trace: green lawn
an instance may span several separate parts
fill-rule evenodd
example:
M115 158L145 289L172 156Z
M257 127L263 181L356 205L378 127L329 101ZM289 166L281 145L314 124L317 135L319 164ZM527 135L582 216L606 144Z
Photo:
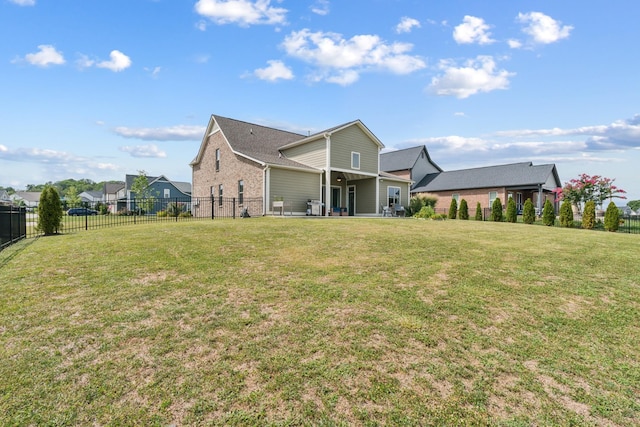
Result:
M27 240L0 253L0 425L510 425L638 425L640 418L640 237L632 235L489 222L335 218L329 219L255 218L247 219L140 224Z

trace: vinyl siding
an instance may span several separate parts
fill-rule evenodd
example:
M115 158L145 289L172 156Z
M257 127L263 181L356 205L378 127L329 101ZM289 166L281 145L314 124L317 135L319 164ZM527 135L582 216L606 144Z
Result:
M283 154L290 159L309 166L321 169L326 167L326 140L322 138L318 140L284 150L283 149Z
M270 191L267 210L272 211L272 203L276 196L283 198L287 208L287 212L290 208L294 213L302 213L306 212L307 206L306 204L309 199L320 199L321 178L322 174L311 173L275 168L269 169Z
M386 207L387 203L388 191L388 187L400 187L400 204L404 206L408 206L409 198L409 187L406 182L395 182L387 178L381 180L379 190L379 196L380 204Z
M356 152L360 153L360 167L359 172L378 174L378 147L359 127L354 125L335 133L331 137L331 167L346 170L351 170L351 153Z
M356 185L356 214L372 214L377 213L376 200L375 201L376 179L366 179L364 180L359 180L352 183Z

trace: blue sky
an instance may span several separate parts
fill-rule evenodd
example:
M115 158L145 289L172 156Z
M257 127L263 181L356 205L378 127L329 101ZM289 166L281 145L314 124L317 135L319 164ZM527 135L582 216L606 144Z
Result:
M635 49L640 36L640 2L635 0L583 1L444 0L280 0L0 0L0 185L23 189L26 185L66 179L118 180L142 170L178 181L191 181L190 162L195 156L211 113L307 134L360 118L389 150L425 144L435 162L445 170L525 161L556 164L563 183L583 173L610 177L634 199L640 199L640 58Z

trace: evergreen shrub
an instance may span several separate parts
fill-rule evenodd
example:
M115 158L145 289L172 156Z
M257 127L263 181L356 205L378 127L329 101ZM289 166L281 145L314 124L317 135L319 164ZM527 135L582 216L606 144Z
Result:
M547 199L545 202L543 209L542 218L543 224L547 226L553 226L555 223L555 215L554 208L550 201Z
M469 220L468 205L465 199L461 199L458 215L459 219L464 220Z
M62 209L62 205L58 191L53 186L47 185L41 193L38 209L38 220L37 229L47 235L57 234L62 228L62 217L63 213Z
M523 222L526 224L533 224L535 221L535 209L531 199L527 199L524 204L523 211Z
M503 218L503 212L502 203L500 199L501 198L496 198L493 203L492 205L491 214L491 220L495 222L502 222Z
M517 221L517 209L516 204L513 198L509 197L507 205L506 220L508 222L512 223L516 223Z
M452 198L448 214L448 218L451 219L456 219L457 215L457 203L456 199Z
M595 201L591 200L591 201L586 202L584 208L582 218L582 223L581 225L583 229L591 229L595 228L596 222L596 208Z
M565 199L561 205L559 218L561 226L569 228L573 226L573 215L572 204L569 200Z
M480 202L477 202L475 217L475 220L478 221L482 221L483 219L483 215L481 206Z
M610 202L605 212L604 222L604 226L607 231L615 232L619 229L620 216L619 211L617 207L614 202Z

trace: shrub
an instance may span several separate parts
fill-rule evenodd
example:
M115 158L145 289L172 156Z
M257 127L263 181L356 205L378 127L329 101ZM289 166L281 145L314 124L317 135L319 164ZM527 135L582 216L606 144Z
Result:
M555 223L555 215L554 208L550 201L547 199L545 202L543 209L542 217L542 221L544 225L549 226L553 226Z
M422 197L418 196L415 196L410 199L406 214L409 216L413 216L421 210L424 205L424 202Z
M507 205L506 220L508 222L512 223L516 223L517 221L517 209L516 204L513 198L509 197Z
M492 205L491 214L491 220L495 222L501 222L503 219L503 213L502 204L500 198L496 198L493 203Z
M591 201L586 202L584 207L582 219L582 223L581 225L583 229L591 229L595 228L596 222L596 210L595 201L591 200Z
M162 218L167 217L168 215L167 211L161 210L156 213L156 216Z
M423 206L419 212L415 214L414 213L414 217L428 219L435 215L435 212L433 208L429 206Z
M38 220L37 229L47 235L57 234L62 229L62 216L63 214L61 201L58 191L53 186L47 185L41 193L38 209Z
M482 221L483 219L483 215L481 206L480 202L477 202L475 217L475 220L478 221Z
M573 215L572 204L569 200L565 199L561 204L560 213L560 218L559 216L561 226L569 228L573 226Z
M431 216L431 219L436 220L444 220L448 217L444 214L435 214Z
M605 230L615 232L619 229L620 219L619 211L617 207L614 202L610 202L605 212L604 223Z
M523 222L526 224L533 224L535 221L535 209L531 199L527 199L524 204L523 211Z
M184 211L179 214L179 217L184 218L191 218L192 216L192 215L191 211Z
M460 203L459 211L458 215L460 220L469 220L468 205L465 199L462 199Z
M457 203L456 199L452 198L448 214L448 218L451 219L456 219L457 215Z

